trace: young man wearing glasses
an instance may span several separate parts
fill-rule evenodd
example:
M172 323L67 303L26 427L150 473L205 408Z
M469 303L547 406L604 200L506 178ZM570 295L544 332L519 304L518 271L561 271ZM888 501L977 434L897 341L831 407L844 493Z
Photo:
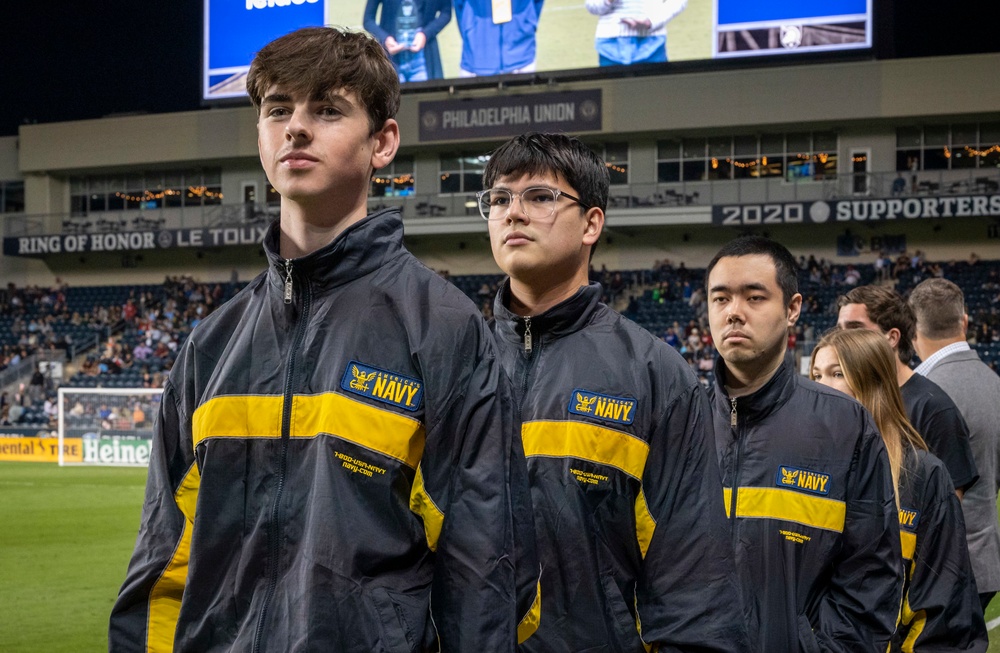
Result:
M578 140L563 135L530 133L512 139L493 153L485 169L479 208L488 225L494 258L508 276L495 301L493 326L504 368L512 380L523 423L522 436L530 480L541 564L541 619L537 632L521 645L522 652L612 650L642 653L656 643L671 650L740 651L746 647L713 442L710 409L702 388L689 367L672 348L601 303L601 286L588 283L589 261L604 224L609 181L605 164Z

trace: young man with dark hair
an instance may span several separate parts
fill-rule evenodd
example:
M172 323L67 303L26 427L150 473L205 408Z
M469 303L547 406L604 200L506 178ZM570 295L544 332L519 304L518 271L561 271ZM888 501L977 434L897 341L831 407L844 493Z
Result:
M523 461L513 456L513 407L489 331L471 301L404 250L400 215L395 209L367 215L367 192L372 171L390 163L398 146L399 79L383 48L369 35L328 28L306 28L276 39L257 54L248 76L248 92L258 112L258 141L262 166L281 197L280 217L264 238L269 268L196 328L178 356L162 395L138 543L111 619L108 648L113 651L512 651L517 632L512 506L530 506ZM522 541L533 544L529 509ZM537 616L522 623L522 636L529 634ZM539 567L527 562L533 580Z
M487 221L494 257L508 277L495 300L493 325L504 368L512 379L523 422L522 439L527 458L541 563L542 618L537 633L521 646L524 652L613 651L641 653L659 645L660 650L740 651L746 647L713 450L709 406L697 378L672 348L601 303L601 285L588 283L588 258L602 231L609 184L605 163L577 139L558 134L529 133L512 139L493 152L485 169L479 209Z
M925 376L943 389L956 404L969 429L969 440L980 478L966 493L962 502L971 562L983 610L1000 588L1000 525L997 513L997 489L1000 485L1000 378L984 363L966 341L968 323L963 292L957 285L945 279L935 278L923 281L914 288L909 297L909 303L916 317L916 336L914 346L922 361L915 371Z
M859 328L876 331L884 335L896 354L896 375L909 421L918 431L932 452L945 463L959 498L977 479L978 475L970 446L968 429L956 405L942 389L922 375L917 374L908 366L914 352L912 343L915 333L915 319L912 311L899 292L883 286L868 285L855 288L838 299L838 327L842 329Z
M733 240L718 252L706 270L711 335L719 353L713 399L716 440L731 531L751 639L755 650L789 653L823 651L842 653L885 650L899 614L903 576L899 527L889 462L882 440L867 412L853 399L801 377L785 355L788 331L799 318L802 296L797 292L796 263L787 249L772 240L753 236Z

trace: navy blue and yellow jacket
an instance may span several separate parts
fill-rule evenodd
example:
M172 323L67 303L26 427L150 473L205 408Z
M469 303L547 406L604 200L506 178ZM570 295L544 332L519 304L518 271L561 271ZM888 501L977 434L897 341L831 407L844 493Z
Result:
M797 375L787 360L761 389L746 397L730 398L725 391L726 368L721 358L717 361L713 403L718 453L748 628L756 651L790 653L884 651L894 631L901 604L903 580L898 519L888 458L881 437L866 410L855 400Z
M660 651L745 651L746 635L740 620L734 569L719 486L707 397L688 365L669 346L599 302L602 288L594 283L543 314L522 319L508 311L509 281L497 295L493 326L504 369L509 375L521 410L523 447L527 458L541 563L541 622L536 633L520 647L526 653L595 651L640 653L658 646Z
M944 652L983 653L988 647L987 633L969 557L963 513L949 474L943 462L928 452L910 449L907 453L900 482L900 506L899 517L902 551L906 572L906 587L899 625L890 650L896 652Z
M278 224L272 225L264 242L270 268L193 330L168 378L158 415L140 533L110 624L109 650L121 651L336 651L340 652L513 651L520 617L522 636L529 635L538 614L524 616L535 597L539 566L530 560L531 524L520 525L530 580L519 610L515 603L513 505L530 505L527 485L513 455L514 411L490 333L476 308L461 292L420 263L403 247L401 216L394 209L367 217L313 254L289 261L278 256Z

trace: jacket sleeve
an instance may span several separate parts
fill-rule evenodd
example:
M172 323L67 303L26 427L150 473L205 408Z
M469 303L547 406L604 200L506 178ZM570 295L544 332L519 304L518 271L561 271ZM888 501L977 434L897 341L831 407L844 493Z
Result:
M538 556L533 507L530 492L529 478L521 434L519 416L514 422L514 428L511 440L510 483L514 544L517 599L516 603L517 639L518 645L532 636L540 624L541 610L541 562ZM506 376L502 373L501 378L505 386L510 386ZM514 397L510 391L507 396ZM517 415L519 410L511 413Z
M390 35L386 30L382 28L376 18L376 15L378 11L379 5L383 4L382 0L367 0L363 20L364 29L374 36L379 43L384 46L386 40ZM383 7L383 12L385 11L385 7Z
M975 461L971 450L968 427L957 407L949 399L950 407L940 410L931 415L923 426L925 431L924 438L932 453L946 465L955 489L966 490L974 484L979 477Z
M831 564L832 573L825 592L820 597L811 626L819 650L832 653L885 650L894 631L901 604L903 576L898 516L888 457L880 435L865 412L860 421L862 435L857 440L847 481L844 531L840 551Z
M509 487L514 423L509 394L501 379L502 372L484 323L456 333L450 351L443 352L424 376L429 392L426 444L411 497L411 505L423 518L429 546L435 553L431 611L443 651L513 651L517 625L515 589L512 495Z
M636 594L641 636L647 644L659 644L659 652L696 650L735 652L748 650L731 546L715 449L709 404L701 386L692 378L691 383L665 410L651 437L649 456L643 474L641 494L636 504L637 535L643 558Z
M942 651L985 652L988 645L987 633L972 572L961 505L943 467L930 467L924 491L925 498L918 517L915 547L907 551L907 541L913 534L904 532L904 556L911 558L909 587L904 599L900 620L903 651Z
M650 9L651 31L659 30L686 8L687 0L657 0L651 3Z
M168 381L163 392L154 425L154 431L142 517L136 545L120 592L111 614L109 632L109 650L117 653L135 651L168 652L173 650L174 635L187 575L187 567L198 481L198 470L194 460L188 422L182 416L174 386Z
M589 13L596 15L604 15L610 13L616 8L616 4L610 4L605 0L585 0L585 6Z
M450 0L437 0L437 2L428 2L429 12L429 16L425 17L426 21L422 29L428 41L435 38L440 32L450 21L452 17L452 6Z

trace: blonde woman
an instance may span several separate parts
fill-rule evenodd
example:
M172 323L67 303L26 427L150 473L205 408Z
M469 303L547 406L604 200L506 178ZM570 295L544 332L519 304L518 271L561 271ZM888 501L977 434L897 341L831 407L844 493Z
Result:
M948 473L942 462L930 453L920 436L907 420L898 388L892 350L883 335L873 331L854 329L832 332L823 337L813 351L810 376L814 380L852 396L868 409L884 439L897 492L902 548L907 574L900 620L890 647L890 651L987 651L987 634L978 604L978 596L969 560L963 516Z

